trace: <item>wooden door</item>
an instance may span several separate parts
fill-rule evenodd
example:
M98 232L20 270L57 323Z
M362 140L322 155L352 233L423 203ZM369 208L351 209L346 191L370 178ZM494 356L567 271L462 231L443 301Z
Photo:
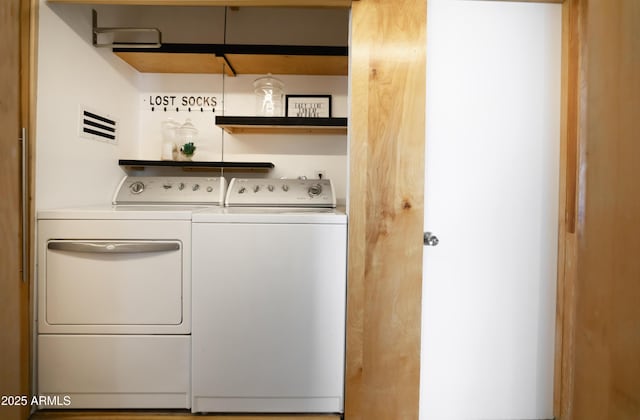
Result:
M572 357L564 370L567 379L564 392L568 399L563 402L563 418L579 420L604 419L628 420L640 418L640 136L640 9L638 0L586 0L580 2L581 62L580 90L578 94L580 151L577 214L577 264L575 294L575 317L569 314L564 327L573 333L573 345L566 350Z
M422 239L424 183L426 0L361 0L352 4L351 63L350 167L347 353L345 420L418 419L422 261Z
M30 283L22 281L21 210L21 148L19 139L21 134L21 53L21 14L23 10L20 0L3 0L0 4L0 57L0 145L1 200L0 239L2 243L0 258L0 353L0 418L10 420L27 418L29 410L29 397L28 372L29 350L28 342L29 330L28 291Z

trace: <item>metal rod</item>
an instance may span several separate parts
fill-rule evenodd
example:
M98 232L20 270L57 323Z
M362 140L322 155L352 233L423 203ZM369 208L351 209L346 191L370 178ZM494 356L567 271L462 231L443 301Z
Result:
M122 27L97 27L97 12L92 9L92 29L93 47L109 47L132 48L160 48L162 45L162 36L161 31L157 28ZM157 37L157 42L134 42L130 43L124 42L100 43L98 41L98 34L112 33L124 33L122 32L141 33L155 33Z

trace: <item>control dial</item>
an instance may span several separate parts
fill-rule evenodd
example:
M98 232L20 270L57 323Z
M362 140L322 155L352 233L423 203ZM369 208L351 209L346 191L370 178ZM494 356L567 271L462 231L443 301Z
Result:
M143 192L145 187L143 182L139 181L135 181L137 182L132 183L129 188L133 194L139 194Z
M308 194L310 197L314 197L319 196L322 192L322 187L320 184L316 184L311 186L308 188Z

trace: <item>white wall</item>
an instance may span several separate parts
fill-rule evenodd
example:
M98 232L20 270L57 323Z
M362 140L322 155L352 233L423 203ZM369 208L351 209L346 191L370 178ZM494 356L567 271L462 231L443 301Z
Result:
M108 203L117 183L124 173L117 163L118 159L159 159L162 139L161 122L170 117L183 123L189 117L200 132L194 160L266 161L275 163L275 169L267 173L228 172L225 176L311 177L316 170L321 170L334 181L338 200L344 203L346 195L347 140L345 135L230 135L214 125L214 113L200 112L149 110L148 95L208 94L220 99L215 115L256 115L252 81L264 75L246 75L235 77L199 74L157 74L139 73L112 53L109 48L94 48L91 44L91 6L51 5L41 0L39 32L37 142L37 208L44 208ZM227 11L227 43L255 42L269 44L344 45L348 34L348 12L338 9L264 9L243 8ZM174 7L94 6L98 13L98 26L128 26L159 27L163 34L163 42L220 43L224 41L224 7ZM285 94L332 94L333 117L347 117L347 76L276 76L285 82ZM81 104L115 117L120 123L120 136L118 145L83 139L78 136L78 108ZM100 41L107 42L110 38L101 36ZM157 170L148 171L144 174L157 174ZM300 25L309 29L302 32Z
M91 8L86 6L51 5L46 0L41 0L39 17L36 148L36 209L56 207L109 203L118 181L124 174L116 162L120 155L132 153L136 146L137 118L137 89L135 85L136 72L106 49L96 49L91 44ZM117 145L78 137L79 105L84 105L114 117L119 121L119 141Z

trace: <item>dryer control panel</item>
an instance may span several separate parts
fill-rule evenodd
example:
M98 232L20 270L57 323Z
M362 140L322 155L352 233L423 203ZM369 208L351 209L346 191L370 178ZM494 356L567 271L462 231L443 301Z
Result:
M280 179L258 178L254 179L242 178L235 178L230 181L225 202L225 206L279 207L336 208L336 200L332 182L328 179Z
M114 205L131 204L184 204L223 205L226 191L226 180L222 177L172 177L150 176L126 176L121 182L116 191L113 201Z

